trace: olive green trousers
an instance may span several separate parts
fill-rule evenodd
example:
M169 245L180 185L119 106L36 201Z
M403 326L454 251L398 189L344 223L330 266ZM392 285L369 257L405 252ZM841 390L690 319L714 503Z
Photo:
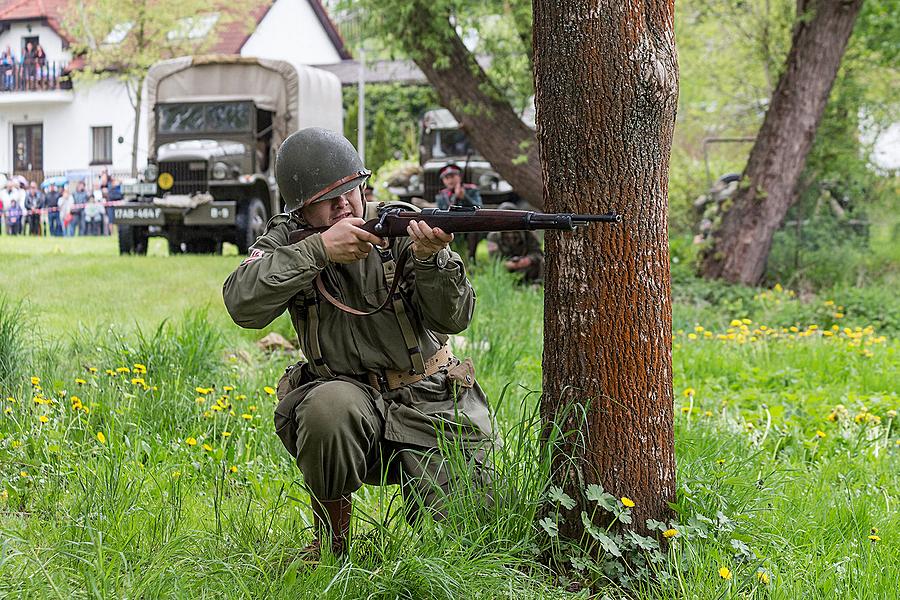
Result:
M401 486L409 519L414 520L422 507L438 518L444 516L443 507L446 495L458 480L485 482L484 449L468 452L467 461L448 460L437 448L385 439L384 399L374 388L342 378L332 380L307 383L287 393L278 405L275 416L276 431L286 448L295 459L310 493L321 501L335 500L350 495L364 484L379 485L397 484Z

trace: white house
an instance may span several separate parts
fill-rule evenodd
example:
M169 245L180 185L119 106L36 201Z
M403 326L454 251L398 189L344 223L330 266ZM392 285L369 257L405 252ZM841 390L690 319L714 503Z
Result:
M21 174L30 179L42 179L48 176L89 169L98 172L102 169L125 174L130 172L134 113L125 85L112 78L92 83L73 83L64 75L78 67L80 61L68 50L71 41L61 23L71 0L0 0L0 172ZM209 52L286 60L293 63L314 65L333 63L350 57L338 32L319 0L260 0L252 14L257 26L248 34L244 23L235 23L222 29ZM40 45L46 54L46 68L27 70L21 61L29 44L33 49ZM139 133L139 167L147 161L146 110L145 105ZM14 66L2 63L7 48L13 56Z

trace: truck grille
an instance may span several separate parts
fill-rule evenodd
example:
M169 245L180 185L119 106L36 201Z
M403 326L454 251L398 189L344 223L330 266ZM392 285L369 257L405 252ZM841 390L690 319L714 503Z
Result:
M196 160L192 161L161 161L159 164L159 173L168 172L174 177L174 184L168 192L174 194L179 194L188 195L198 192L208 191L208 178L207 180L208 166L205 160Z

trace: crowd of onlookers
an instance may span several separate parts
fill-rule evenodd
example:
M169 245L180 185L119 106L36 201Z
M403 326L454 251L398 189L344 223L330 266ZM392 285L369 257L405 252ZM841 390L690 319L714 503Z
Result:
M48 62L47 56L42 46L31 42L27 42L20 57L15 55L9 45L0 54L0 91L17 91L47 89L54 87L59 74L57 66Z
M9 178L0 193L0 233L4 232L10 235L59 236L111 235L113 222L113 204L122 199L121 184L105 171L95 180L90 181L90 189L84 180L77 180L74 184L49 182L42 186L34 181L28 182L20 177Z

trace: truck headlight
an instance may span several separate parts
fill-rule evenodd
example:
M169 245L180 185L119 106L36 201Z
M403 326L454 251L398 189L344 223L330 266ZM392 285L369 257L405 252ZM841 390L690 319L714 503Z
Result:
M155 182L159 174L159 169L157 164L153 163L148 163L144 171L144 177L145 181L150 182Z
M213 167L212 172L212 177L218 180L225 179L227 175L228 171L228 166L223 162L216 162Z
M489 173L485 173L479 177L478 183L480 188L486 190L496 190L499 185L499 178L496 176Z

